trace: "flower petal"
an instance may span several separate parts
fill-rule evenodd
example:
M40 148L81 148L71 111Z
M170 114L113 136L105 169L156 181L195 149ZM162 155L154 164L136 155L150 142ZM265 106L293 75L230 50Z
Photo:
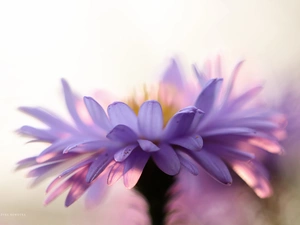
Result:
M106 168L113 160L113 155L114 151L106 151L101 154L93 161L88 170L86 177L86 182L90 183L91 182L98 177L98 175L102 173Z
M160 148L152 142L151 141L139 139L140 140L137 140L142 150L144 150L146 152L155 152L159 150L160 150Z
M64 92L65 100L68 110L74 121L77 126L77 127L81 128L85 128L87 126L82 122L81 118L80 118L75 105L75 97L72 92L70 87L66 80L62 79L61 81L62 83Z
M175 114L170 120L167 124L163 132L163 139L173 139L179 136L186 135L188 135L188 131L190 131L191 125L198 109L194 107L187 107L180 111Z
M141 135L147 138L148 139L152 140L156 139L161 136L161 134L163 126L163 115L161 105L156 101L145 101L140 108L138 115L138 124Z
M60 131L61 132L66 132L77 133L78 131L66 123L61 119L57 117L51 113L46 110L41 108L25 107L19 107L19 110L34 117L47 125L52 128Z
M165 173L169 175L175 175L179 173L180 167L180 162L178 157L174 150L171 146L164 144L160 144L159 146L160 150L152 154L152 158L157 166Z
M107 183L108 185L112 185L120 179L123 175L124 170L125 166L125 163L124 162L120 163L116 162L113 166L110 171L107 179Z
M201 136L204 137L212 136L223 135L237 135L248 136L252 136L256 134L256 131L252 129L244 127L230 127L226 128L220 127L221 128L216 128L209 130L208 130L201 132Z
M101 105L92 98L90 97L84 97L84 102L89 113L91 117L95 124L106 131L110 131L112 128L112 126L105 112L101 106Z
M140 150L132 153L131 155L125 162L124 172L123 179L125 187L130 189L134 187L138 181L149 158L150 156L149 154Z
M261 198L266 198L272 195L273 192L270 184L268 179L265 175L266 172L264 168L258 162L244 163L239 162L235 162L232 166L234 171L251 187L252 187L257 195Z
M87 170L82 170L76 174L76 178L74 178L74 181L70 190L66 198L65 202L65 206L67 207L74 203L79 197L81 197L90 186L91 184L86 182L85 179L87 172Z
M203 149L202 151L196 152L189 151L188 154L192 156L192 158L198 162L210 175L218 181L224 184L229 185L232 183L232 178L228 169L224 162L217 156L214 154L212 154L207 151Z
M187 157L179 153L177 154L180 161L181 165L187 169L188 171L194 175L198 175L199 172L197 167L192 161L192 159L187 159Z
M184 84L182 79L183 79L181 72L179 70L177 62L175 59L172 59L171 64L167 69L164 74L162 80L162 82L168 84L172 85L176 88L180 90L183 89Z
M29 126L23 126L18 130L18 134L19 133L23 135L26 135L31 136L35 138L39 141L53 142L55 141L57 137L49 130L43 129L39 129Z
M111 122L113 126L116 126L121 124L125 125L129 127L134 131L136 132L138 131L137 118L135 114L131 108L126 104L122 102L116 102L108 106L108 114Z
M131 153L138 145L139 144L134 143L136 144L128 145L122 149L118 151L114 154L114 157L115 161L119 162L123 162Z
M195 134L195 135L179 138L169 141L172 145L173 144L180 146L189 150L196 151L200 151L203 146L203 140L200 135Z
M131 143L136 141L138 137L137 136L135 132L132 129L125 125L117 125L108 133L106 137L111 140L113 141L117 141L127 143Z
M218 79L211 79L206 85L206 86L199 95L195 103L195 106L203 111L207 114L210 112L214 105L216 100L219 93L218 92L223 80L223 79L219 78L221 79L216 78Z

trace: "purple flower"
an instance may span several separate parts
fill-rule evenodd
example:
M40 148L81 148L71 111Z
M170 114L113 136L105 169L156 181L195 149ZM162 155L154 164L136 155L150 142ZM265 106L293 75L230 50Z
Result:
M200 90L200 94L196 95L191 90L190 85L185 82L178 68L176 61L172 62L163 79L163 83L171 85L182 92L187 92L194 101L194 105L205 113L197 125L194 131L203 138L204 145L201 151L195 152L190 151L186 153L199 163L212 177L224 184L232 184L232 179L228 167L229 165L250 186L253 188L257 195L263 198L271 195L272 191L268 181L268 173L256 158L253 152L266 151L273 153L283 153L283 150L279 143L279 133L284 133L284 128L279 120L277 120L278 113L269 109L257 101L257 95L262 90L262 86L257 86L250 88L238 95L232 94L236 78L243 62L238 63L235 67L225 86L219 57L213 66L209 60L206 65L206 71L200 72L195 65L194 68Z
M175 175L179 173L181 165L187 168L192 174L197 174L197 167L185 157L181 156L180 152L193 151L198 151L202 148L203 142L201 137L194 133L195 128L194 124L202 117L202 111L193 106L182 109L173 116L164 127L164 122L162 108L158 101L147 101L142 104L137 115L128 105L122 102L116 102L108 106L107 115L101 106L91 97L84 97L84 103L93 123L89 124L81 119L76 105L76 100L65 80L62 80L66 103L75 125L71 125L46 110L38 108L21 107L20 110L40 120L47 125L50 129L39 129L25 125L19 129L19 133L34 137L36 141L48 142L52 144L37 156L19 162L19 167L26 167L37 166L27 175L39 179L50 171L66 164L74 163L63 171L47 188L49 195L45 202L46 205L68 188L71 188L64 205L68 206L76 200L87 190L92 193L88 201L93 203L92 199L96 189L100 190L96 199L100 200L107 187L106 182L110 185L116 182L119 178L123 177L124 185L128 188L134 187L142 173L144 167L150 158L154 161L157 166L165 173L169 175Z

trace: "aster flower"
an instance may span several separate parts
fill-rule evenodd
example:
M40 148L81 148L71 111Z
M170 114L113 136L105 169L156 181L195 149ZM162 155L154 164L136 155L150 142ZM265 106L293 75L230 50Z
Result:
M64 163L77 162L72 166L66 169L48 186L47 192L53 191L44 202L48 204L63 191L71 187L65 203L67 207L76 200L87 190L99 189L104 191L106 187L105 178L110 186L123 176L124 184L127 188L133 188L138 181L147 162L151 158L164 173L171 175L178 174L182 164L194 174L198 174L195 165L184 158L174 150L172 146L180 146L186 150L193 151L199 151L203 143L201 137L193 133L193 124L201 117L202 111L193 107L187 107L177 112L163 129L163 114L161 106L158 101L146 101L141 106L137 116L127 104L120 102L116 102L108 106L108 117L100 105L90 97L85 97L84 101L93 123L87 124L81 120L74 101L74 97L68 84L63 80L63 84L66 102L69 112L74 120L75 126L71 126L56 116L43 109L25 107L21 107L20 110L37 118L49 126L49 129L39 129L24 125L18 132L34 137L38 141L43 141L52 144L37 156L19 162L20 167L33 166L39 166L30 172L27 176L41 178L41 176ZM70 176L65 180L61 179ZM102 191L97 195L101 195Z
M224 184L230 185L233 181L228 166L235 170L254 190L261 197L268 197L272 192L268 182L267 172L251 152L264 150L274 153L282 153L282 149L278 142L279 138L278 134L283 132L283 128L276 118L276 113L265 109L255 101L251 101L261 91L261 86L250 89L238 96L233 96L232 91L241 63L236 66L226 86L222 88L223 80L219 61L213 71L218 75L215 79L210 66L204 74L194 67L198 82L198 89L188 84L181 75L177 62L173 60L160 83L156 98L158 101L145 91L143 100L122 102L115 102L109 105L106 112L97 101L90 97L83 97L84 106L90 118L90 123L83 121L77 108L75 98L68 84L63 79L63 84L66 103L75 125L65 122L53 114L38 108L21 107L21 110L37 118L47 125L50 129L39 129L28 126L22 127L19 132L33 137L38 141L51 143L40 155L21 161L18 167L38 167L29 172L29 176L34 176L39 180L50 171L72 162L72 166L65 167L56 179L49 185L47 192L51 192L46 201L46 205L65 190L71 187L66 200L66 206L70 205L86 192L100 201L107 188L107 184L112 185L122 177L125 188L131 188L136 187L147 199L150 205L150 213L152 217L164 217L164 215L156 215L155 210L163 211L164 197L166 191L174 181L169 176L180 174L182 167L193 175L197 175L201 167L209 173L215 179ZM173 209L175 204L171 202L168 209ZM159 196L155 190L164 190Z

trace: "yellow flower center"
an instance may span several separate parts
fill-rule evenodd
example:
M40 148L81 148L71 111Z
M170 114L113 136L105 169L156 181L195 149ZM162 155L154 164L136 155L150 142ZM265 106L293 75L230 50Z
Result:
M162 108L164 124L164 128L168 122L172 117L179 109L177 105L173 103L175 100L168 101L166 100L167 98L161 93L169 93L172 99L173 97L172 93L174 93L175 89L165 85L161 85L158 90L149 90L145 84L143 87L143 95L141 96L136 94L136 90L132 95L132 96L128 98L126 102L133 110L136 114L137 116L140 107L142 103L148 100L157 100L160 104ZM166 90L162 91L162 88Z

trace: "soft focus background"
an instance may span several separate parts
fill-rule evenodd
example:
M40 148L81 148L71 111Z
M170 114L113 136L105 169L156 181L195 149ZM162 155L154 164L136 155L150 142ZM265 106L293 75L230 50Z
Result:
M274 104L286 88L289 81L300 83L300 15L300 0L249 0L245 1L231 0L178 0L150 1L130 0L122 1L86 0L55 0L51 1L29 0L4 1L0 2L0 119L0 167L1 171L0 192L0 225L7 225L66 224L82 225L111 224L111 218L117 217L111 209L118 200L116 196L108 196L103 205L92 211L86 211L81 199L67 210L63 205L63 196L47 207L42 204L45 196L44 191L48 181L33 189L29 189L30 180L25 178L25 171L14 172L15 163L20 159L34 155L45 146L36 144L25 145L27 139L19 137L14 131L24 124L39 125L36 121L17 111L19 105L34 106L44 106L63 115L67 115L61 93L60 78L65 77L79 94L89 95L96 89L106 89L122 97L132 93L136 87L157 81L170 57L176 56L182 59L184 71L191 72L191 64L196 62L200 65L206 58L221 53L228 67L232 68L235 62L240 59L248 60L241 72L245 78L266 81L266 98ZM299 166L295 166L298 161L297 145L293 145L293 155L283 159L294 158L285 164L283 176L289 178L279 187L284 189L285 194L278 198L279 206L275 214L277 218L269 224L299 224L300 203L299 192ZM249 207L251 224L267 224L263 216L257 216L256 212L275 203L270 200L263 208L255 198L255 203L244 202L244 207ZM299 102L289 102L295 105Z

